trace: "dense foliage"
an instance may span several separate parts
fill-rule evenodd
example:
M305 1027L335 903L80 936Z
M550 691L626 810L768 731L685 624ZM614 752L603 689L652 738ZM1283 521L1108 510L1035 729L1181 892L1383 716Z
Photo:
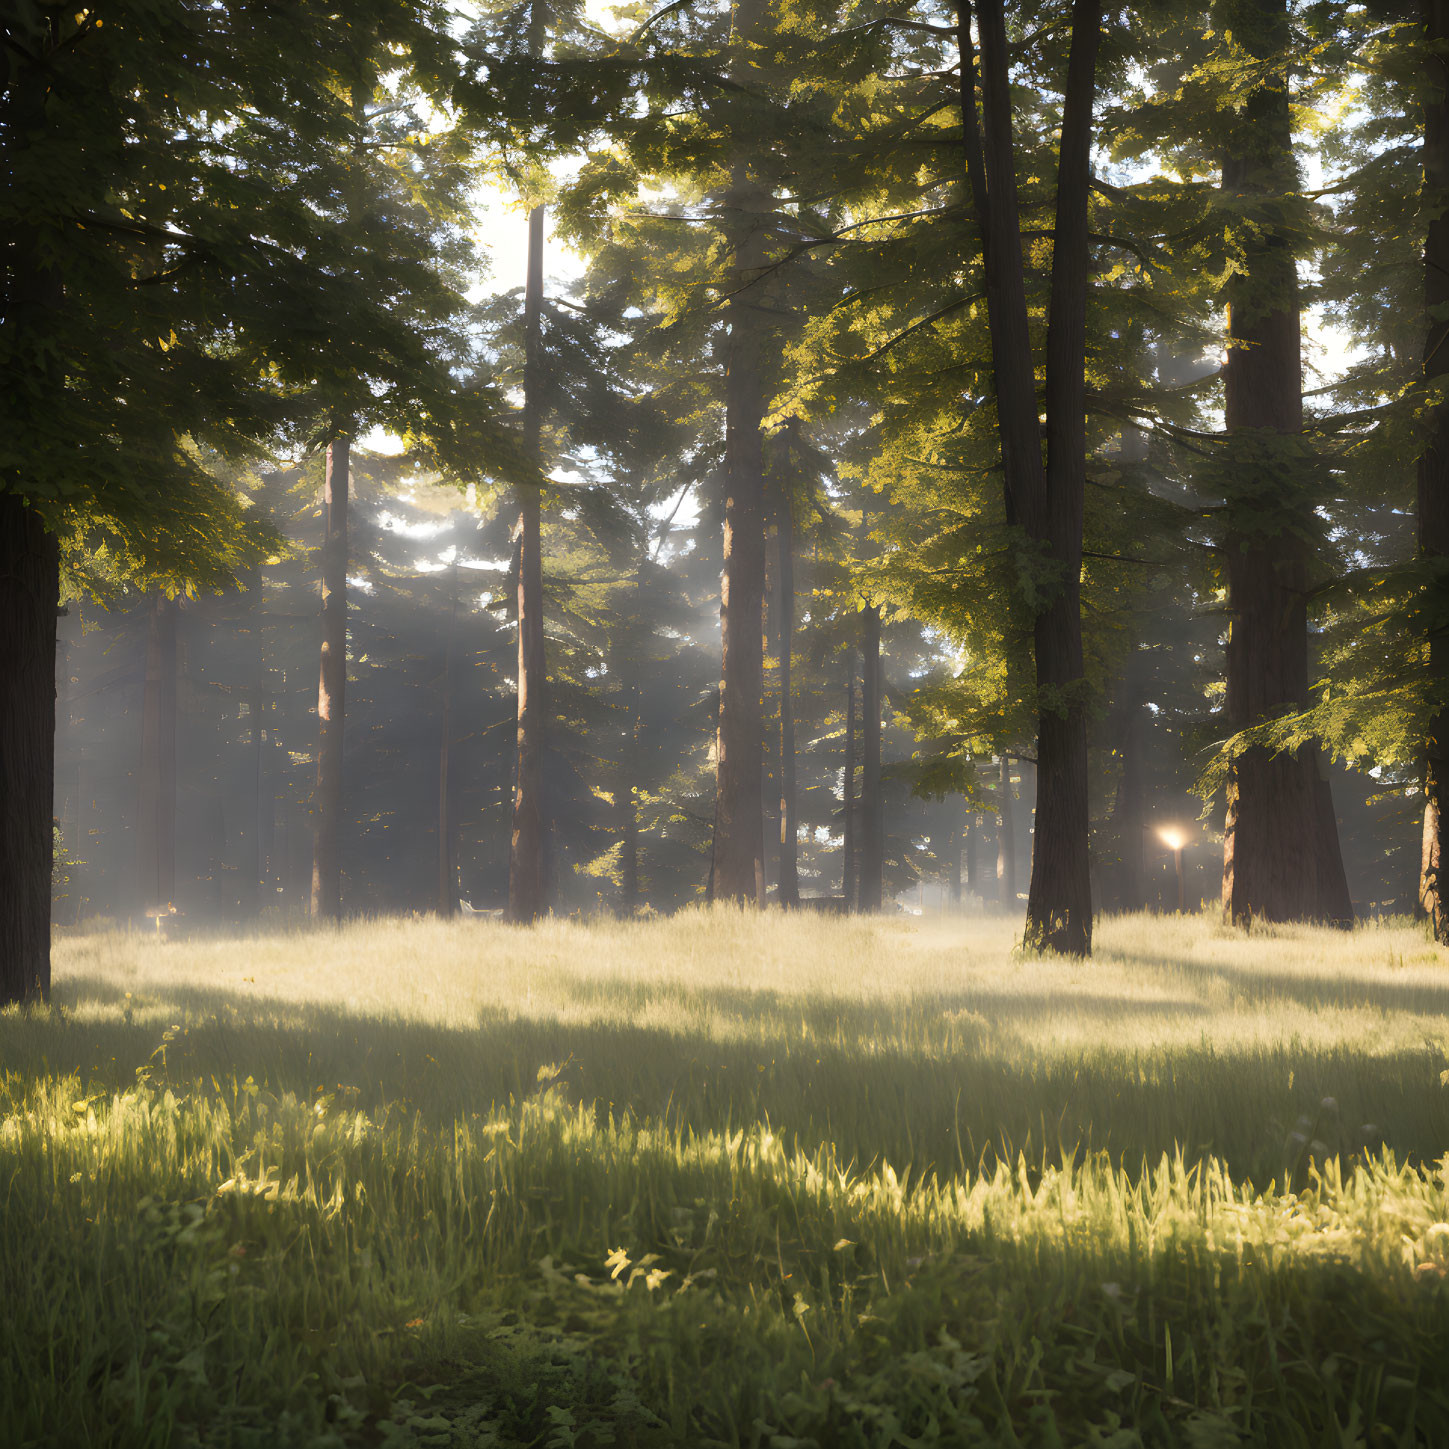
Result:
M1053 895L1031 822L1079 770L1053 741L1080 724L1085 816L1046 814L1048 841L1090 844L1093 910L1177 899L1164 824L1187 831L1186 900L1216 899L1223 835L1235 919L1437 907L1437 869L1418 841L1441 696L1432 440L1442 407L1424 261L1438 204L1430 146L1441 95L1431 14L1270 0L1118 7L922 3L871 13L818 0L622 10L607 23L569 5L484 8L376 0L321 7L139 0L103 9L21 6L7 23L4 157L6 422L0 472L19 558L58 546L65 582L54 812L67 856L56 917L249 916L306 909L318 810L316 654L329 651L315 597L325 560L321 449L351 446L351 533L331 565L349 697L335 820L346 912L503 906L518 824L511 711L518 678L520 499L540 501L545 668L541 867L553 909L666 910L715 894L887 903L914 888L1032 904L1028 936L1049 945ZM1255 833L1304 809L1341 847L1348 906L1331 894L1336 846L1298 893L1271 883L1287 848ZM540 207L550 217L548 281L528 303L505 273ZM1082 153L1071 105L1090 122L1085 238L1068 238L1066 157ZM723 678L715 620L721 563L730 589ZM1062 351L1071 308L1085 305L1081 361ZM37 884L50 829L13 872ZM741 794L738 759L759 760L760 791Z

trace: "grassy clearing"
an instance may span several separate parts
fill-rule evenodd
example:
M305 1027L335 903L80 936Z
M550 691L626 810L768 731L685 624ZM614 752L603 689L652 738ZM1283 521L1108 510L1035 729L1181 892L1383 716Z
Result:
M1442 1444L1449 1441L1449 1087L1449 972L1413 928L1230 934L1197 918L1106 921L1089 964L1019 959L1006 921L844 921L718 912L635 926L371 924L325 933L163 945L125 936L75 937L59 949L54 1011L0 1017L0 1212L0 1393L13 1443L42 1445L661 1444Z

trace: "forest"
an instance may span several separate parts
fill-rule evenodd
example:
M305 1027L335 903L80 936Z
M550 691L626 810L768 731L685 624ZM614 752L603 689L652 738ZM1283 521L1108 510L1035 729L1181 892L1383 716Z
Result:
M1431 1445L1449 1442L1449 880L1449 0L44 0L0 3L0 1145L0 1419L28 1446L721 1445Z
M49 863L57 922L182 914L194 922L454 910L665 912L704 898L877 909L896 900L1025 902L1026 939L1084 954L1095 912L1174 903L1174 859L1159 830L1186 832L1191 903L1221 899L1234 921L1333 920L1416 910L1437 921L1440 565L1446 539L1438 211L1441 79L1437 12L1278 3L960 9L669 5L656 15L536 6L475 12L401 1L346 7L157 4L116 13L25 4L7 31L6 561L6 994L44 989Z

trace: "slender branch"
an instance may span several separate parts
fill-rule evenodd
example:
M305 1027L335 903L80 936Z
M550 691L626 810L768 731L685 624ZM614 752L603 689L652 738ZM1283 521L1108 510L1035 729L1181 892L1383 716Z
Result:
M175 266L142 278L132 280L128 285L134 288L160 285L172 279L193 267L212 259L212 254L204 248L200 247L192 251Z
M895 74L882 74L879 79L890 82L899 82L919 80L942 80L956 76L959 72L959 62L939 71L917 71Z
M1115 554L1098 552L1082 549L1082 557L1164 568L1176 567L1180 561L1171 561L1142 558L1137 558Z
M1114 234L1091 231L1087 233L1088 240L1096 244L1115 247L1129 252L1137 258L1146 270L1164 270L1163 264L1155 261L1147 252L1143 245L1133 239L1118 236ZM1021 231L1022 239L1055 238L1055 228L1037 228Z
M671 0L671 2L648 17L630 36L631 43L639 40L652 28L658 23L672 14L688 7L690 0Z
M951 314L981 300L985 294L977 293L954 301L920 319L864 357L856 360L854 365L864 365L879 358L915 333Z

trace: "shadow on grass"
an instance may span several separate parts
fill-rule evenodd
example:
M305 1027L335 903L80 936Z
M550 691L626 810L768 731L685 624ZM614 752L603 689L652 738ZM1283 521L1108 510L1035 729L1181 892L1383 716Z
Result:
M1449 1431L1449 1296L1438 1281L1410 1280L1394 1252L1362 1269L1328 1254L1305 1260L1284 1249L1278 1214L1262 1214L1268 1243L1208 1245L1198 1233L1191 1185L1126 1194L1148 1227L1121 1232L1122 1195L1095 1196L1093 1216L1074 1220L1069 1196L1033 1203L1011 1171L998 1176L979 1220L951 1210L916 1214L750 1153L679 1153L635 1141L624 1152L545 1103L499 1148L450 1154L451 1136L319 1129L306 1105L283 1110L263 1099L249 1104L241 1142L264 1126L277 1179L305 1176L311 1196L219 1192L184 1152L167 1179L143 1156L70 1184L37 1161L10 1181L0 1263L8 1311L0 1321L0 1387L7 1391L7 1443L153 1449L160 1443L315 1445L559 1443L559 1424L585 1429L576 1442L645 1446L772 1443L1269 1445L1298 1449L1345 1440L1343 1424L1374 1425L1373 1444L1443 1444ZM231 1042L296 1070L317 1062L361 1043L369 1071L431 1058L432 1112L446 1109L446 1077L544 1044L551 1024L490 1018L475 1032L355 1021L336 1011L309 1009L292 1025L253 1022ZM175 1041L171 1069L221 1050L222 1037L187 1006L194 1024ZM600 1029L595 1044L621 1054L671 1050L667 1033ZM51 1048L71 1050L73 1021L38 1015L22 1023ZM614 1283L620 1244L637 1266L664 1273L660 1285ZM867 1092L900 1062L851 1059ZM1397 1250L1403 1219L1385 1209L1367 1224ZM763 1073L755 1101L780 1096L789 1083ZM715 1043L720 1073L750 1066ZM16 1017L3 1018L0 1046L12 1047Z
M1286 1136L1302 1113L1315 1118L1321 1097L1336 1097L1345 1127L1374 1122L1401 1157L1436 1158L1449 1148L1449 1093L1439 1083L1443 1062L1429 1049L1377 1055L1345 1046L1321 1051L1300 1044L1234 1053L1202 1044L1050 1054L1020 1046L1010 1025L1043 1008L1040 998L948 994L896 1004L660 983L635 1004L670 998L667 1024L566 1019L567 1002L540 1003L530 1015L487 1009L470 1028L356 1014L335 1006L287 1001L224 988L148 986L131 1003L146 1019L78 1017L81 1005L125 1006L125 994L107 979L72 975L57 981L50 1013L0 1016L0 1058L16 1093L29 1079L75 1073L88 1088L124 1088L160 1048L163 1023L183 1026L155 1066L177 1085L226 1086L249 1076L270 1089L304 1097L351 1088L364 1109L402 1109L438 1127L536 1092L541 1072L604 1119L627 1113L695 1131L728 1130L764 1120L808 1152L828 1141L844 1160L953 1175L995 1153L1051 1161L1083 1149L1108 1151L1132 1168L1180 1148L1190 1161L1212 1154L1255 1183L1282 1176ZM1201 1002L1112 1002L1112 1014L1202 1011ZM570 982L571 995L580 1003L604 1005L605 994L590 983ZM923 1019L936 1025L912 1044Z
M1166 982L1176 978L1218 982L1250 1001L1290 1002L1310 1010L1371 1007L1378 1010L1427 1015L1449 1015L1449 971L1439 983L1385 981L1381 973L1324 975L1266 970L1254 964L1237 967L1219 963L1170 958L1114 948L1111 959L1162 973Z
M919 992L901 999L848 997L753 988L708 986L694 987L679 981L623 983L559 974L549 982L559 994L580 1003L617 1013L622 1004L636 1009L660 1005L682 1017L706 1013L749 1024L773 1019L805 1022L812 1036L880 1040L899 1035L905 1025L916 1031L924 1024L938 1035L943 1024L959 1028L962 1020L1009 1027L1040 1018L1053 1003L1048 992L963 990L947 992ZM1205 1016L1214 1008L1193 997L1129 998L1073 990L1068 1003L1074 1013L1116 1018Z

